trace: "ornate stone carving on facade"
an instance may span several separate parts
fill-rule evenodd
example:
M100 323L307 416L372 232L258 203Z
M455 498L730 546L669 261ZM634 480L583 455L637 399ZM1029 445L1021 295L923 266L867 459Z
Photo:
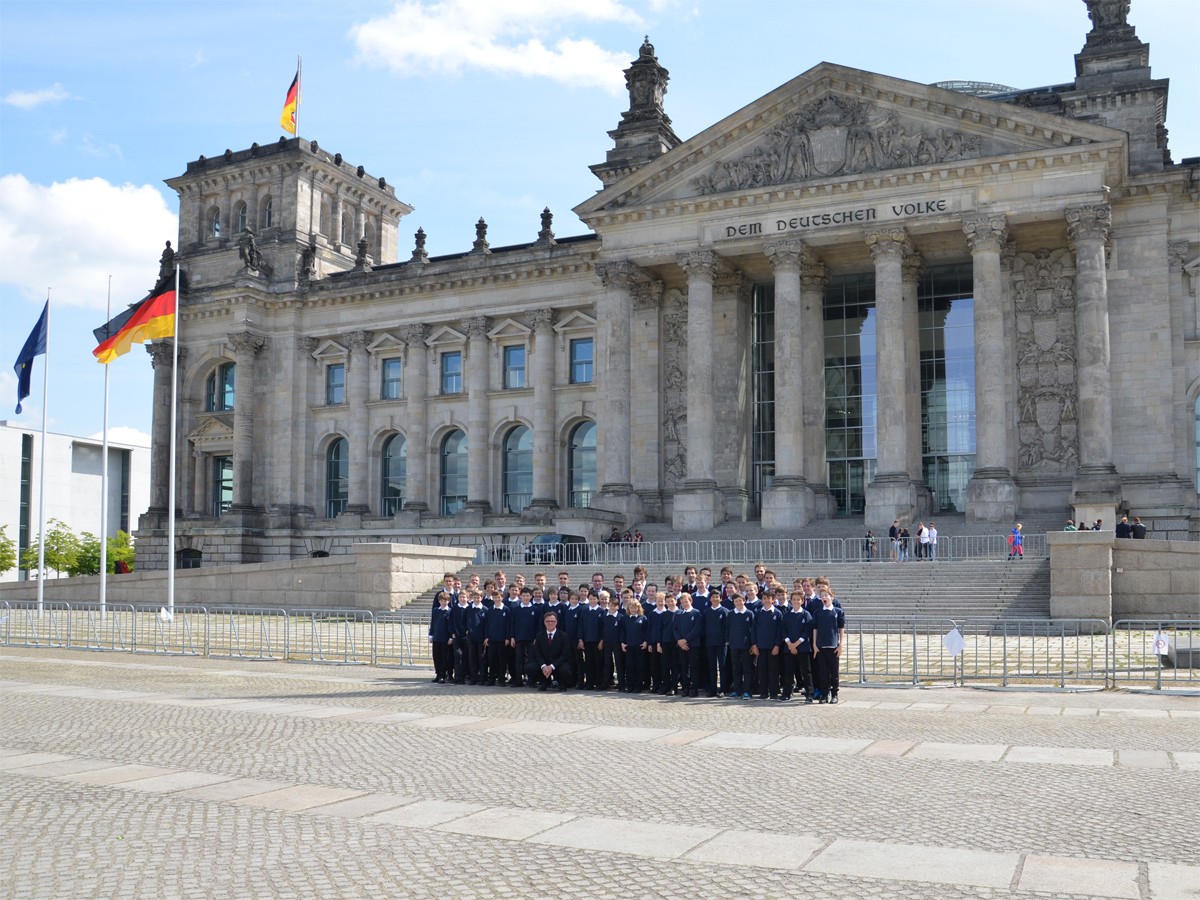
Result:
M350 350L365 350L375 335L372 331L362 330L356 330L345 334L344 339L347 346Z
M788 268L799 269L805 260L807 249L803 241L796 239L783 239L766 243L763 247L763 252L767 257L773 269L777 273Z
M411 324L400 327L397 331L401 339L410 349L417 344L423 345L429 334L429 326L425 324Z
M655 280L635 284L632 289L633 310L646 310L658 308L665 287L661 281Z
M426 234L420 226L414 235L414 249L411 255L411 261L421 264L427 263L430 258L426 250Z
M144 345L147 353L151 358L152 368L162 365L169 368L172 364L173 354L173 340L169 339L159 339ZM186 348L180 346L178 354L179 362L182 363L186 357Z
M316 350L320 343L318 339L314 337L304 336L298 336L296 340L296 347L299 352L311 356Z
M175 268L175 253L172 247L171 241L165 241L165 247L160 258L160 266L158 276L158 283L161 283L174 276Z
M828 284L830 276L826 266L810 252L801 267L801 291L824 291Z
M594 264L595 274L606 288L618 288L631 289L638 280L641 274L640 268L628 260L612 260Z
M874 231L867 234L866 242L873 259L886 258L890 257L902 259L905 255L913 253L914 249L904 228L893 228Z
M491 254L490 246L487 240L487 224L481 216L475 227L476 237L472 247L472 253L481 254Z
M1079 459L1076 405L1076 348L1074 302L1074 256L1068 249L1044 250L1017 253L1013 258L1013 279L1016 310L1016 337L1018 424L1018 466L1023 473L1074 474Z
M368 239L365 236L360 238L356 246L355 267L357 270L370 271L370 267L367 262L369 245Z
M690 276L694 273L711 280L715 277L717 273L724 269L724 265L715 252L710 250L696 250L677 255L677 264Z
M253 231L248 226L238 240L239 256L243 264L243 271L248 273L259 274L269 277L273 274L273 268L264 258L258 247Z
M1086 38L1084 52L1127 43L1141 44L1135 33L1135 29L1127 23L1130 10L1130 0L1085 0L1092 26Z
M677 289L670 289L663 295L661 345L663 357L662 414L663 490L670 491L682 488L687 475L687 454L686 450L687 430L687 303L685 294Z
M967 240L969 250L973 254L986 251L1001 252L1007 239L1007 227L1006 218L1002 215L982 215L963 218L962 226Z
M254 357L267 345L267 337L250 331L244 331L239 333L230 334L226 337L237 354L247 353Z
M767 133L764 143L743 156L715 164L711 171L692 180L691 185L701 194L741 190L803 180L939 163L978 156L982 147L980 138L942 127L927 135L920 125L901 121L896 115L871 103L831 94L786 117Z
M486 338L492 324L491 318L486 316L476 316L467 318L462 320L462 324L467 335L471 338L476 338L481 337Z
M317 247L315 241L310 241L310 243L302 248L299 256L298 273L300 283L304 285L317 276Z
M1111 207L1106 204L1067 208L1064 212L1068 225L1068 235L1072 244L1081 240L1096 239L1107 241L1111 228Z
M552 227L553 215L547 206L541 212L541 229L539 230L536 243L540 245L551 245L555 244L555 237Z
M669 124L670 120L665 114L663 103L669 78L669 72L660 65L655 54L655 49L646 35L639 52L639 58L625 71L626 83L630 98L630 109L622 114L622 119L626 122L660 119Z
M552 327L555 321L555 310L551 308L541 308L532 310L527 313L527 318L531 327L536 331L540 328L547 328Z
M924 258L917 250L911 250L905 253L901 263L902 283L909 285L919 283L924 267Z

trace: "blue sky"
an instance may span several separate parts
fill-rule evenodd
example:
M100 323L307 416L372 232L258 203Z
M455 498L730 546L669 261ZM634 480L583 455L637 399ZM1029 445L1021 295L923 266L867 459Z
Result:
M16 405L12 364L51 287L50 430L88 436L102 430L103 368L91 358L92 328L103 324L110 275L114 315L151 286L164 240L175 239L177 203L161 180L181 173L189 160L278 139L280 107L300 53L305 61L299 133L388 181L417 210L400 224L401 258L407 255L415 228L424 227L432 255L469 250L478 217L487 219L492 246L533 240L543 205L552 208L559 237L586 231L570 211L600 186L587 166L602 161L627 100L621 74L648 33L671 77L665 105L678 134L686 139L823 60L921 82L966 78L1025 87L1069 82L1090 24L1082 0L435 0L399 2L74 2L6 0L0 6L0 331L0 403ZM1134 0L1130 20L1150 46L1153 75L1172 79L1167 121L1174 160L1200 155L1200 100L1194 39L1197 17L1192 0ZM113 439L149 433L152 374L147 355L137 347L110 366ZM22 416L0 409L0 419L41 427L41 359Z

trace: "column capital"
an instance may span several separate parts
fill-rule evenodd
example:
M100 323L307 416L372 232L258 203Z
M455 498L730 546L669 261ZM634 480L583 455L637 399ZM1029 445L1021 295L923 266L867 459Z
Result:
M684 271L690 280L694 277L711 281L720 269L721 265L720 259L714 251L708 250L697 250L677 255L677 263Z
M821 261L810 259L802 264L800 271L802 291L818 291L823 292L827 286L830 278L827 267Z
M782 270L798 270L805 261L807 254L807 248L804 242L798 239L781 239L764 244L763 251L769 261L776 274Z
M160 339L144 345L147 353L151 358L153 368L161 365L170 368L173 360L173 339ZM186 356L186 349L181 347L178 354L181 364Z
M1007 240L1002 247L1000 252L1001 273L1009 278L1013 273L1016 256L1016 245L1015 241Z
M665 287L661 281L654 280L652 281L636 283L632 289L632 293L634 309L650 309L657 308Z
M462 320L462 323L469 337L473 338L486 337L492 321L488 316L474 316Z
M912 250L904 255L902 262L902 284L911 285L918 283L920 279L924 266L924 260L922 256L919 252Z
M869 232L865 239L874 260L895 260L900 261L905 253L911 251L911 243L904 228L891 228Z
M317 338L308 336L298 336L296 339L296 347L299 352L310 355L315 352L320 343Z
M404 326L398 329L401 338L410 349L417 345L424 347L426 339L429 333L429 326L425 324L413 324Z
M555 321L556 315L556 311L551 308L542 308L532 310L527 313L527 317L535 332L546 330L552 327Z
M1005 216L997 214L987 214L975 216L965 217L962 222L962 227L966 237L969 249L972 255L981 252L999 252L1007 238L1007 225Z
M1190 244L1186 241L1180 242L1171 242L1168 246L1168 257L1170 266L1173 270L1181 268L1186 261L1190 250Z
M227 335L227 339L237 355L249 354L253 358L268 344L265 336L249 331L244 331Z
M345 339L351 351L360 350L364 350L370 342L373 337L373 332L365 330L356 330L345 334Z
M595 273L605 287L610 288L630 290L639 278L641 270L637 265L628 260L612 260L594 264Z
M1065 215L1068 225L1068 237L1073 244L1083 240L1096 240L1106 242L1111 228L1111 207L1105 203L1095 205L1066 208Z

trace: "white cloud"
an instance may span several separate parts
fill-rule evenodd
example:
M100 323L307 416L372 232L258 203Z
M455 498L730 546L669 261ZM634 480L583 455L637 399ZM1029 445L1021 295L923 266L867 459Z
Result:
M415 0L401 0L389 15L356 26L350 30L361 60L386 67L403 74L438 72L457 73L468 67L493 72L547 78L571 85L601 88L616 95L624 86L622 70L630 63L629 51L607 51L591 39L562 35L567 26L578 22L641 25L638 14L616 0L472 0L444 0L426 5Z
M80 149L85 153L91 156L101 158L115 157L123 160L123 154L120 146L114 142L104 143L97 142L91 134L85 134L82 139Z
M151 443L151 435L131 426L116 426L109 429L109 439L110 443L149 447ZM104 436L103 431L99 431L88 436L88 440L102 441Z
M30 91L12 90L3 99L4 104L14 106L21 109L30 110L46 103L53 103L63 101L71 96L61 85L56 83L48 87Z
M175 240L178 230L176 215L169 210L163 196L153 185L114 185L101 178L75 179L49 185L34 184L18 173L0 177L0 258L6 261L0 269L0 283L14 286L30 299L44 298L49 285L53 303L104 311L109 274L112 278L114 311L142 297L154 282L164 240Z

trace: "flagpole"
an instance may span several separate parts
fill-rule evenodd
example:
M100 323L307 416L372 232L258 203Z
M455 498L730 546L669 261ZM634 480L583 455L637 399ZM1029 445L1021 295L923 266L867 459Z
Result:
M100 545L100 581L99 602L101 619L106 616L107 563L108 516L109 510L108 488L109 472L109 368L106 364L104 371L103 433L102 456L101 526ZM108 279L108 288L106 304L106 322L111 320L111 287L112 275Z
M44 610L45 552L45 527L46 521L45 498L46 450L49 353L50 346L49 333L49 308L51 289L47 287L46 324L46 348L43 372L43 392L39 484L39 542L38 565L37 606L39 617Z
M297 93L295 113L295 136L300 137L299 120L299 111L301 103L302 83L302 56L298 53L297 62Z
M168 531L168 612L173 615L175 607L175 586L176 476L176 429L180 323L179 315L180 267L176 264L175 271L174 317L172 342L173 348L170 418L169 464Z

